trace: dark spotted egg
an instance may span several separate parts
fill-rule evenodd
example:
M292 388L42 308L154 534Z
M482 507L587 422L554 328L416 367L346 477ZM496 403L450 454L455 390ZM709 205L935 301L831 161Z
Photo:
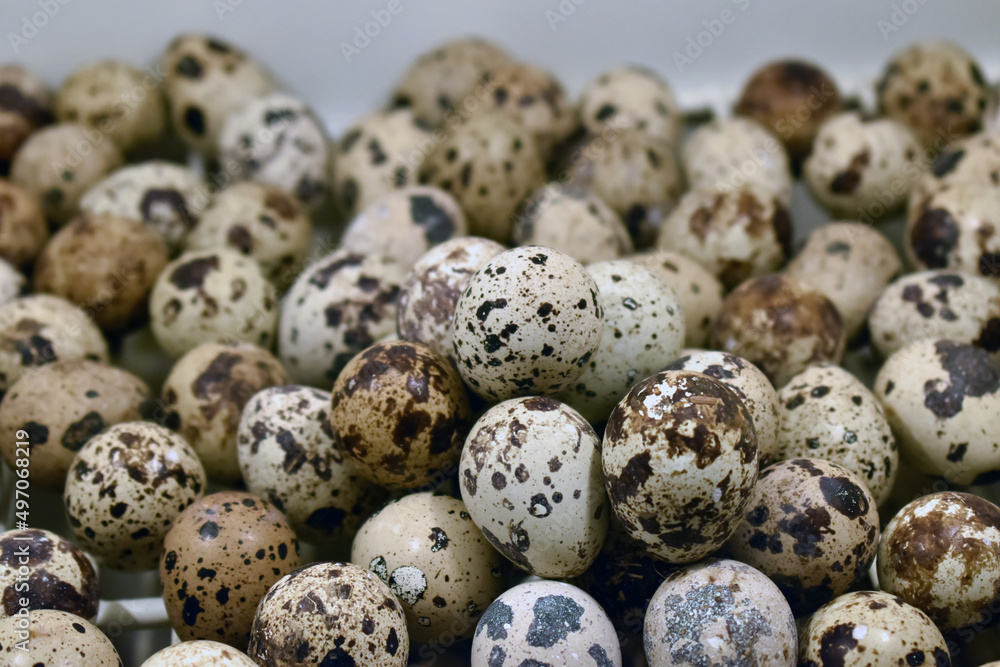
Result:
M909 212L904 241L904 249L910 262L919 269L948 268L965 273L993 277L1000 276L1000 238L995 233L995 222L1000 214L1000 192L995 183L984 185L969 181L943 188L921 201L913 203Z
M0 619L0 659L6 667L75 667L85 665L89 667L123 667L122 662L117 651L111 641L101 630L77 615L62 611L45 609L32 612L28 620L28 628L23 627L26 618L11 617Z
M54 609L68 612L87 619L95 619L99 604L97 572L82 550L71 542L51 532L38 529L18 529L0 533L0 618L15 616L24 606L31 610Z
M581 124L593 134L599 134L608 129L634 128L676 146L680 138L682 118L677 100L668 82L654 71L641 66L627 65L603 72L585 85L579 96L578 108Z

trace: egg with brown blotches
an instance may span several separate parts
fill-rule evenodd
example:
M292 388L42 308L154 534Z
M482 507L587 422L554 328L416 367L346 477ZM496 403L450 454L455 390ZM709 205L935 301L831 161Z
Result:
M90 620L96 618L99 606L98 573L83 551L73 543L49 531L31 528L12 530L0 533L0 619L15 616L22 610L54 609L71 613Z

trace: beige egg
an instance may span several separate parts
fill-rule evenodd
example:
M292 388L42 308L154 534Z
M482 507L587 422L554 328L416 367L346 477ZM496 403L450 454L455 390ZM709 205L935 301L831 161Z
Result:
M20 98L24 102L14 105L9 105L0 112L0 167L6 172L12 158L25 140L34 132L53 121L52 96L45 83L34 73L20 64L8 63L0 66L0 85L8 87L15 99Z
M0 533L0 619L15 616L22 610L54 609L71 613L92 621L97 615L100 601L98 592L99 582L98 573L83 551L73 543L49 531L31 528L12 530Z
M576 411L554 399L543 397L510 399L491 408L477 421L465 443L459 469L462 497L473 520L493 546L522 570L547 578L566 578L582 574L596 557L604 541L610 514L600 469L600 442L594 430Z
M806 615L866 579L878 547L879 521L875 500L863 482L846 468L821 459L800 458L779 462L763 470L740 523L726 546L726 551L734 558L759 570L770 578L784 594L796 616Z
M602 73L585 85L579 96L578 109L581 124L593 134L599 134L607 128L617 129L633 128L674 145L678 143L681 131L682 119L681 111L669 83L653 70L637 65L626 65Z
M202 495L206 484L206 475L194 449L178 435L165 428L149 422L129 422L116 425L89 440L79 452L67 478L63 497L68 522L80 546L110 567L129 572L154 569L163 549L163 540L176 516Z
M771 274L746 281L727 296L713 324L712 347L746 358L764 372L776 387L781 387L793 376L813 363L822 362L839 363L845 348L846 333L842 318L831 301L820 292L782 274Z
M898 448L881 405L871 391L846 370L836 366L824 365L810 367L792 378L779 392L780 429L778 433L778 446L774 461L806 457L820 458L840 465L854 473L867 487L880 506L888 500L898 471Z
M27 279L23 274L6 260L0 257L0 304L9 302L20 296L26 292ZM2 225L2 220L0 220L0 225Z
M205 666L218 667L254 667L255 663L245 654L225 644L214 641L197 640L181 642L160 650L148 658L140 667L201 667Z
M972 629L973 634L993 624L1000 599L1000 510L987 500L968 493L945 492L928 495L913 501L901 509L885 528L878 549L878 576L880 587L889 593L899 596L925 613L944 631L954 631L960 628ZM966 629L959 636L968 635Z
M364 665L368 667L405 667L408 662L410 644L403 609L391 590L378 576L364 568L350 563L331 562L308 565L285 576L274 585L258 606L252 629L248 654L258 664L282 665L319 664L324 660L329 664Z
M351 552L351 562L370 570L386 583L401 603L406 616L410 641L421 644L436 643L446 645L472 636L479 618L492 601L506 589L504 559L483 536L460 500L424 492L408 495L390 503L367 520L354 540Z
M606 485L614 511L630 535L645 544L650 553L670 563L692 563L716 551L739 524L758 475L758 450L752 417L735 392L722 383L702 373L687 371L664 371L650 377L635 385L613 410L605 429L602 456Z
M45 609L31 612L28 617L10 617L0 620L0 657L6 667L81 667L122 667L122 662L113 644L103 632L89 622L76 615L62 611Z
M735 561L710 558L670 573L653 595L645 617L643 636L646 656L651 666L711 664L715 665L736 664L792 667L797 664L797 631L794 617L781 591L767 576L747 565Z
M1000 408L1000 364L982 349L972 345L943 340L924 339L912 343L893 354L882 366L875 381L874 389L900 446L903 457L917 469L928 474L943 476L951 483L972 484L979 477L1000 469L1000 441L995 424Z
M182 640L213 639L242 650L247 646L251 626L257 605L273 584L301 565L297 539L283 514L261 498L244 492L225 491L206 496L195 502L176 518L165 539L159 569L164 601L171 626Z
M927 199L914 204L908 216L903 247L911 264L919 269L948 268L965 273L990 277L1000 277L1000 238L994 234L996 221L1000 215L1000 188L985 186L972 182L960 182L948 187L943 187Z
M959 139L947 146L928 153L930 168L923 172L913 186L909 202L908 212L912 214L919 205L942 189L960 183L971 183L986 187L996 187L1000 184L992 179L991 174L1000 169L1000 136L994 131L980 133Z
M0 256L8 261L16 268L23 269L35 259L49 238L48 224L42 211L38 198L34 194L4 178L0 178L0 202L4 202L0 209ZM3 112L0 112L0 127L3 123ZM0 65L0 81L3 70Z

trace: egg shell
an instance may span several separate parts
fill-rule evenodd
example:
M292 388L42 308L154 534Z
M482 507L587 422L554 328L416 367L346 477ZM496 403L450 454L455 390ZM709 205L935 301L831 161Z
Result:
M406 615L410 640L415 643L444 642L448 636L460 640L472 637L479 618L488 606L506 588L504 560L483 536L460 500L424 492L407 495L390 503L368 519L361 528L352 545L351 562L370 570L386 582L401 603Z
M488 400L497 401L524 395L552 395L573 384L598 347L603 331L603 313L595 282L580 264L564 253L543 247L525 246L500 253L477 271L459 298L452 328L454 351L462 377L477 394Z
M674 145L679 141L682 119L681 111L669 83L653 70L638 65L626 65L602 73L585 85L579 96L578 109L581 124L591 133L598 134L608 128L616 129L633 128Z
M914 183L910 197L908 211L912 214L916 207L942 189L961 183L977 184L986 187L996 187L1000 184L992 179L991 174L1000 169L1000 140L995 132L985 132L958 139L945 147L935 147L934 151L928 151L927 156L928 166Z
M924 339L912 343L895 353L885 361L875 380L875 393L882 405L905 459L920 471L945 477L951 483L972 484L981 476L997 470L1000 465L997 456L1000 446L995 425L996 416L1000 410L1000 364L981 348L945 340Z
M476 422L465 443L459 469L462 497L472 518L492 545L519 568L542 577L565 578L582 574L596 557L604 541L610 514L600 468L600 441L592 427L574 410L554 399L543 397L510 399L493 407Z
M51 532L34 528L28 529L9 530L0 534L0 619L16 616L24 607L30 610L54 609L71 613L91 621L96 617L100 602L98 593L99 579L97 572L82 550L71 542Z
M53 122L52 97L44 82L31 71L19 64L9 63L0 66L0 84L10 89L25 102L0 110L0 170L6 172L11 160L25 140L40 128Z
M254 619L248 655L259 664L290 665L326 661L330 664L361 664L372 667L405 667L408 662L410 643L402 607L390 589L373 573L355 564L332 562L307 565L285 576L273 585L258 607Z
M333 545L353 537L362 522L383 500L383 494L378 488L364 480L344 459L334 442L329 422L330 393L304 386L287 385L262 389L246 403L237 430L237 452L241 473L249 491L267 499L286 515L290 524L300 538L313 543Z
M255 663L243 653L238 651L227 645L216 641L196 640L181 642L162 649L148 658L140 667L201 667L208 664L214 667L255 667Z
M9 302L24 294L27 281L24 275L6 260L0 257L0 304Z
M567 583L539 580L519 585L507 591L491 604L481 618L472 645L471 667L491 667L495 665L594 664L600 667L621 667L622 662L620 645L613 626L598 603L583 591Z
M263 499L245 492L225 491L205 496L191 505L177 517L165 538L159 568L163 599L172 628L182 640L213 639L242 650L247 646L256 606L276 581L301 565L298 542L284 515Z
M1000 188L983 186L973 182L962 182L941 189L929 198L914 204L908 217L904 240L904 249L911 264L919 269L948 268L970 274L993 278L1000 276L1000 239L993 234L995 222L1000 214Z
M25 621L23 617L11 617L0 619L0 655L7 667L78 667L83 664L89 667L123 667L122 662L113 644L103 632L89 622L74 614L62 611L45 609L30 612L27 618L28 629L22 627Z
M602 457L607 489L615 514L632 537L642 542L652 555L675 564L694 562L718 550L736 527L754 488L758 469L758 451L752 417L737 395L725 385L704 374L690 371L663 371L636 384L612 411L604 433Z
M123 370L87 360L72 360L53 363L42 367L22 378L8 391L0 405L0 452L14 470L18 442L30 442L29 472L32 485L61 492L74 457L88 439L114 424L139 420L151 396L149 387L137 377Z
M792 667L797 664L797 628L789 605L776 585L758 570L737 561L709 558L697 564L684 567L670 573L654 594L646 614L643 635L646 656L651 665L744 664Z
M800 458L778 462L762 470L741 522L726 545L726 551L730 556L759 570L770 578L784 594L796 616L807 615L852 587L865 582L878 547L879 521L875 499L862 481L846 468L822 459Z
M877 569L880 587L887 592L896 595L925 613L944 631L954 631L960 628L974 628L977 632L995 624L995 609L1000 600L1000 509L988 501L972 494L959 492L942 492L921 497L904 506L886 526L879 544Z
M0 178L0 202L4 202L0 209L0 223L4 233L0 235L0 256L19 269L24 269L35 259L49 238L48 224L42 211L39 199L36 195L4 178ZM4 112L0 110L0 126L2 126ZM0 81L2 81L3 66L0 66Z

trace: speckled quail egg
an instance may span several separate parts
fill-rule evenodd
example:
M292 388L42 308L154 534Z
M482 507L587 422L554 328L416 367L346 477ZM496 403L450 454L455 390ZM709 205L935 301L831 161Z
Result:
M202 343L214 342L248 341L266 348L271 346L278 317L278 305L274 286L264 277L260 268L253 259L226 248L216 248L211 250L186 252L165 267L153 287L149 302L152 331L161 348L173 357L179 357Z
M599 667L622 667L619 641L612 624L596 600L578 588L564 582L539 580L522 584L507 591L489 606L478 624L472 646L471 667L492 667L505 664L529 666L554 664L563 665L595 665Z
M298 542L284 515L264 500L245 492L225 491L202 497L176 517L165 538L159 569L163 598L172 628L182 640L211 639L243 650L247 644L256 606L274 583L300 566Z
M726 287L733 288L751 277L762 275L780 268L791 254L792 225L787 210L771 192L753 184L736 190L711 188L691 190L683 196L677 206L664 221L657 243L658 249L678 252L694 259L717 276Z
M202 667L206 665L213 667L255 667L255 663L245 654L225 644L214 641L197 640L181 642L164 648L149 657L140 667Z
M505 250L504 246L483 237L458 237L435 246L416 261L400 291L397 318L397 330L401 339L422 343L440 356L454 358L452 327L456 306L460 296L475 272L491 259Z
M878 504L884 504L889 498L898 469L898 455L897 446L881 406L871 391L845 369L831 365L812 366L793 377L780 391L780 427L775 461L803 457L821 458L839 464L854 473L868 487Z
M364 519L384 499L381 491L358 475L345 460L335 445L329 423L330 393L309 387L288 385L260 390L246 403L237 430L237 451L241 473L249 491L267 499L286 515L292 528L301 539L318 544L334 544L354 535Z
M902 268L898 255L891 242L881 233L866 224L834 222L823 225L811 233L805 246L786 267L785 274L822 293L832 302L842 317L848 339L854 338L862 327L872 305L889 282Z
M304 664L353 664L374 667L405 667L408 662L410 644L403 609L389 587L375 574L360 566L348 563L331 562L308 565L285 576L274 585L259 605L254 619L248 653L257 663L283 667Z
M501 253L479 269L465 288L456 306L452 330L455 356L462 376L475 392L488 400L497 401L521 395L550 395L572 385L599 346L603 330L603 311L594 280L580 264L564 253L539 246L524 246Z
M467 391L452 363L421 344L402 341L391 341L373 345L354 357L345 367L334 384L329 419L333 437L345 459L365 478L386 488L397 489L414 488L431 483L454 469L470 420L470 409Z
M755 71L744 86L734 110L737 115L753 119L779 138L793 160L801 160L809 154L818 129L825 120L842 109L843 104L836 84L827 72L813 63L801 60L788 59L769 62Z
M71 542L51 532L32 528L6 531L0 534L0 619L17 615L21 609L55 609L71 613L86 619L95 619L99 607L98 584L98 573L81 549Z
M205 154L212 154L216 151L220 132L228 116L254 98L271 92L276 87L269 74L245 52L214 36L189 33L178 36L168 46L163 59L163 67L166 71L165 90L175 131L187 146Z
M820 608L808 620L802 628L799 662L804 667L815 667L834 663L848 667L862 667L873 664L912 665L935 665L939 667L950 667L951 659L946 641L941 632L924 613L894 595L876 591L858 591L843 595Z
M758 570L740 562L710 558L670 573L653 595L645 617L643 637L646 655L650 665L656 667L674 665L767 665L791 667L797 664L797 628L789 605L776 585Z
M0 393L4 392L31 370L54 362L81 359L102 362L108 362L108 346L100 330L82 309L59 297L39 294L22 297L0 305Z
M27 279L22 273L6 260L0 257L0 304L9 302L18 297L23 295L26 290Z
M685 316L674 290L648 269L627 260L613 260L592 264L586 269L597 285L604 311L604 324L601 342L576 381L557 396L577 410L592 424L604 422L620 399L638 381L658 371L678 357L684 344Z
M694 260L674 252L664 251L657 251L631 256L627 259L650 270L672 288L677 296L681 309L685 315L686 330L685 335L685 344L690 347L701 347L707 344L711 334L712 322L722 305L724 294L724 288L718 279Z
M122 661L112 642L96 627L77 615L62 611L45 609L33 611L26 617L11 617L0 620L0 655L7 667L78 667L83 664L89 667L123 667Z
M166 125L165 104L158 75L154 69L143 71L121 61L105 60L76 69L61 85L55 98L55 113L60 122L79 123L105 134L126 153L156 140L164 133Z
M314 386L329 387L336 379L342 369L355 355L385 336L394 333L400 288L406 277L406 269L394 260L378 255L364 255L344 250L337 250L309 266L297 279L284 298L278 332L279 358L295 382Z
M660 370L691 371L705 374L724 384L740 398L752 418L757 441L760 463L762 467L773 461L778 445L778 433L780 417L778 393L761 370L745 359L731 353L688 349L682 350L672 362Z
M25 140L34 132L53 121L51 94L42 80L20 64L8 63L0 66L0 85L5 91L5 101L0 104L0 175L7 175L11 160Z
M899 596L925 613L944 631L975 627L980 630L993 625L1000 599L1000 509L987 500L968 493L942 492L918 498L901 509L885 528L878 549L878 576L880 587L887 592Z
M910 45L892 57L876 86L879 106L881 112L906 124L926 146L930 146L941 140L947 143L959 136L976 133L982 129L984 112L990 97L989 86L975 60L961 47L949 42L922 42Z
M920 269L948 268L966 273L996 278L1000 276L1000 234L995 234L996 221L1000 218L1000 188L986 187L973 183L963 182L940 190L935 194L912 208L908 218L903 247L911 264Z
M594 262L615 259L632 253L633 247L628 231L617 214L594 194L580 188L553 182L544 186L525 201L513 227L512 240L515 245L537 245L551 248L564 252L585 265Z
M689 371L664 371L651 376L634 386L612 411L603 436L603 469L612 507L630 536L642 542L650 553L670 563L692 563L718 550L740 522L757 477L759 456L751 414L733 390L705 374Z
M85 213L100 214L105 213L142 221L158 229L173 256L180 250L185 236L197 223L201 212L210 202L209 191L199 175L190 168L162 161L154 160L121 168L92 187L81 200L80 207Z
M727 552L734 558L759 570L768 576L784 594L796 616L806 615L866 579L878 547L879 521L875 499L862 480L844 467L821 459L801 458L779 462L762 470L741 522L726 546Z
M168 262L168 250L159 233L138 221L109 214L81 214L57 232L50 240L37 259L33 279L35 292L56 294L83 308L99 327L109 331L121 331L134 328L148 317L148 296L157 278Z
M779 274L769 274L746 281L726 297L713 324L712 347L744 357L762 370L777 388L784 385L791 377L813 363L826 361L838 364L844 351L846 334L842 319L836 308L826 296L795 279Z
M254 180L280 188L293 195L307 208L317 208L327 195L330 157L329 142L322 124L307 105L300 99L283 93L273 93L252 100L231 113L224 123L219 136L219 154L223 164L233 164L237 175L242 179Z
M351 561L370 570L386 583L401 603L406 615L410 642L422 644L435 641L441 643L470 638L482 613L505 589L503 559L482 535L460 500L425 492L408 495L387 505L365 521L352 545Z
M728 119L715 121L700 127L693 132L682 148L682 162L692 189L737 190L750 183L770 193L786 206L790 203L792 180L788 156L780 140L756 121L741 116Z
M605 539L609 514L601 470L599 437L592 428L576 411L554 399L545 397L530 397L509 400L492 407L477 421L464 445L459 470L462 496L472 518L492 545L519 568L542 577L566 578L582 574L597 556Z
M873 220L896 211L906 202L913 183L923 167L918 161L923 152L917 139L909 129L899 121L886 117L867 118L856 112L844 112L829 119L822 125L814 141L812 153L804 164L804 177L814 198L832 214L847 219Z
M929 168L923 171L913 186L908 207L911 212L921 203L942 189L960 183L974 183L986 187L1000 187L1000 136L995 131L973 135L960 139L928 155L930 161Z
M103 364L85 360L68 360L46 365L25 376L10 388L0 405L0 451L13 470L19 441L30 442L29 472L31 485L61 491L74 458L88 439L114 424L141 419L143 410L151 395L147 385L129 372Z
M16 185L4 178L0 178L0 256L19 269L24 269L32 263L49 238L48 224L43 213L37 197L26 189Z
M214 480L232 483L240 478L237 450L237 428L245 405L256 392L269 387L282 386L289 382L283 366L266 350L250 343L203 343L189 351L176 361L163 385L159 406L164 412L163 424L182 435L197 453L208 475Z
M637 65L627 65L604 72L585 85L579 96L578 109L581 124L591 133L598 134L608 128L618 129L633 128L676 146L680 135L682 117L679 106L668 83L654 71Z
M206 482L204 469L193 448L178 435L161 426L146 422L126 422L115 426L92 438L81 448L67 477L63 496L68 521L81 547L111 567L126 571L139 571L155 568L163 547L163 539L176 516L202 495Z
M388 193L373 200L348 225L340 241L340 248L359 254L378 254L390 257L408 269L423 255L434 246L456 237L463 237L468 233L466 219L459 205L451 195L439 188L427 186L409 186Z
M1000 469L1000 444L995 426L996 415L1000 412L1000 364L980 347L946 340L922 339L911 343L888 358L878 373L874 388L899 443L903 457L916 468L928 474L944 476L950 483L971 484L980 476Z
M79 124L60 124L39 130L30 136L17 152L10 169L10 180L38 198L47 219L56 225L63 224L77 213L81 199L86 192L123 163L123 157L117 146L103 134Z
M217 194L204 210L195 226L185 238L185 250L207 250L217 247L228 247L251 257L259 264L266 277L279 288L287 288L305 265L312 237L312 224L307 211L291 196L281 189L260 183L246 181L236 183Z
M531 132L499 111L476 114L453 130L427 154L419 172L419 182L437 186L453 195L466 213L471 233L491 238L502 243L509 239L517 206L530 194L543 184L545 179L543 159Z
M971 343L996 356L1000 351L1000 283L991 279L940 269L914 273L901 277L886 288L872 307L868 319L872 343L885 358L911 343L922 338L947 339L956 342Z

